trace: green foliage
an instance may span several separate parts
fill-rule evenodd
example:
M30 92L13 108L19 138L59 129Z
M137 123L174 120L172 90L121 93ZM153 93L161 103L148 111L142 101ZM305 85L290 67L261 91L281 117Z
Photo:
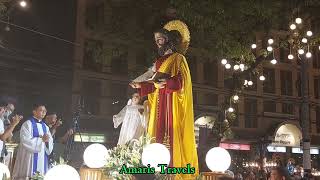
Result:
M180 19L183 19L189 25L191 32L191 43L192 47L203 48L209 50L212 56L220 58L225 57L231 59L239 59L243 58L250 61L254 59L251 52L250 45L255 42L255 32L262 30L266 32L271 29L279 27L279 14L282 14L283 5L280 1L274 0L267 1L245 0L239 0L235 1L231 0L209 0L203 1L181 0L171 0L170 2L172 6L176 8Z
M39 173L41 172L36 172L31 178L31 180L44 180L44 176Z

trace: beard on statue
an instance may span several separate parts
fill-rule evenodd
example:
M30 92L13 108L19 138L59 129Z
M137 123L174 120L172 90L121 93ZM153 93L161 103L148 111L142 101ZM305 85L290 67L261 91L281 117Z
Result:
M165 44L161 46L158 48L158 53L160 57L161 55L161 57L165 55L167 54L165 53L169 50L171 50L171 48L169 44L170 43L165 43Z

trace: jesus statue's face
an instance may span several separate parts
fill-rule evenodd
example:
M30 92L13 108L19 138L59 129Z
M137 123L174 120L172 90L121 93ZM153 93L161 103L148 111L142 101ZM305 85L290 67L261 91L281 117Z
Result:
M163 47L166 41L166 39L164 35L160 33L155 33L154 35L156 46L157 44L158 48Z

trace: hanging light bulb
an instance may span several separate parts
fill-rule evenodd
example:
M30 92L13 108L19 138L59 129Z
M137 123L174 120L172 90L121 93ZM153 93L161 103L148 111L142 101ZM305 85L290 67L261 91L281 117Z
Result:
M238 101L239 100L239 96L238 95L234 95L233 98L233 100Z
M262 81L266 80L265 79L265 76L262 75L258 78Z
M270 53L273 49L271 46L268 46L267 49Z
M239 70L240 66L239 68L239 65L234 65L234 70Z
M250 79L248 82L249 87L250 86L254 85L253 84L253 83Z
M256 49L257 45L256 44L252 44L251 47L252 49Z
M308 41L307 38L302 38L302 42L305 43L309 42Z
M276 59L272 59L270 62L272 63L270 64L276 64L277 62L277 60Z
M289 54L288 57L288 59L292 60L294 57L292 54Z
M295 30L296 29L296 25L295 24L291 24L290 27L291 30Z
M306 55L307 58L311 58L312 56L311 52L307 52Z
M273 44L274 40L272 39L268 39L268 44L271 44L269 45Z
M231 65L230 64L226 64L225 67L226 69L230 69L231 67Z
M304 50L303 49L299 49L298 52L300 55L304 54Z
M248 84L248 80L245 80L244 83L244 85L247 85Z
M23 0L21 1L19 2L21 3L19 3L22 8L23 6L23 8L27 6L27 2Z
M295 21L297 24L301 24L302 23L302 19L300 18L296 18Z
M221 62L221 64L226 65L227 64L227 60L226 59L222 59Z
M308 35L309 37L313 35L312 31L307 31L306 35L307 33L307 37Z
M228 112L234 112L234 109L231 107L229 107L228 110Z
M244 67L244 64L241 64L239 65L240 69L244 69L245 65Z

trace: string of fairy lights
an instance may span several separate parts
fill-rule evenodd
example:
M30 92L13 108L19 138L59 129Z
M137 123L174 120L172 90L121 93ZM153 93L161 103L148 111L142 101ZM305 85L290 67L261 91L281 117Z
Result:
M314 36L313 32L303 26L303 22L302 18L298 17L289 25L288 37L287 35L286 41L279 42L280 45L282 42L289 51L287 58L291 61L295 60L299 61L306 60L312 58L312 47L317 46L316 44L319 43ZM272 37L267 40L267 45L266 49L261 49L267 52L262 61L257 62L259 57L255 56L255 62L252 63L254 64L244 63L246 61L230 60L224 57L221 61L221 63L228 72L239 76L243 73L248 73L246 70L254 70L259 67L256 62L260 64L268 59L269 63L275 66L278 62L274 51L280 47L275 46L275 41ZM244 79L241 83L242 87L237 87L234 91L235 93L230 97L230 101L229 107L226 107L225 112L225 121L230 123L233 119L228 119L227 113L231 113L235 114L234 104L237 104L239 101L239 93L241 93L241 89L249 88L253 86L254 82L252 81L251 76L253 73L249 72L249 77ZM265 81L266 79L265 75L258 73L259 79L261 81ZM252 44L251 48L253 52L257 51L257 44ZM318 44L318 48L320 51L320 47ZM254 66L254 67L250 69L250 66ZM272 58L266 58L270 56ZM255 55L257 53L252 53Z

